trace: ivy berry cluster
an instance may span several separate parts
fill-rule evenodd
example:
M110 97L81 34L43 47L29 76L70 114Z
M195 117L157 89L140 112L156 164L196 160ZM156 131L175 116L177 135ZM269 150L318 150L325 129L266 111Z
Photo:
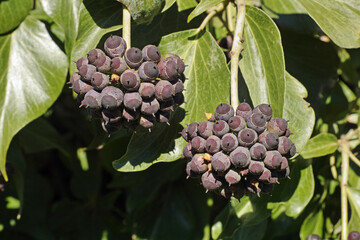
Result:
M103 50L96 48L88 52L87 57L83 57L77 60L76 64L78 71L72 74L69 82L72 86L73 91L78 94L77 98L80 106L87 108L92 117L101 119L103 129L110 134L115 132L122 127L130 129L134 129L139 125L150 130L156 122L169 123L170 114L174 107L180 105L184 102L184 98L183 94L185 77L184 74L185 66L183 60L178 56L174 54L167 54L161 60L161 54L158 48L153 45L147 45L141 50L135 47L127 48L127 44L125 40L118 36L112 35L106 39Z
M296 148L293 142L288 138L291 133L286 120L282 118L272 118L272 108L267 104L261 104L252 109L248 103L244 102L237 107L236 112L232 106L223 103L217 106L215 113L206 114L207 121L190 123L187 127L182 130L181 135L188 142L183 151L183 155L190 160L187 164L186 169L188 177L201 177L202 184L207 191L217 191L223 196L227 198L233 196L239 199L245 194L256 194L260 197L260 193L271 194L274 183L279 183L278 178L289 178L290 170L287 160L296 154Z

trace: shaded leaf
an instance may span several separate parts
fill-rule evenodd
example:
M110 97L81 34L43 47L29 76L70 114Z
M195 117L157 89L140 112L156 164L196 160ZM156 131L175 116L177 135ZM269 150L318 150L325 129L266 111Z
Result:
M325 33L339 46L345 48L356 48L360 47L360 3L356 0L341 0L333 1L311 0L302 0L298 2L306 9L309 14L318 24Z
M227 240L234 239L234 240L238 239L245 240L260 240L264 237L267 225L267 220L263 221L258 224L252 226L244 227L241 228L234 232L233 236L230 238L225 238L225 240Z
M1 1L0 4L0 34L3 34L12 30L18 26L26 17L29 13L31 9L33 6L33 0L13 0L9 1Z
M185 99L186 103L175 111L170 121L170 126L159 124L155 126L151 133L140 129L133 136L128 146L127 152L122 158L115 160L113 164L115 169L119 171L141 171L149 167L156 162L169 162L177 160L182 154L182 150L186 143L180 136L178 132L182 130L183 125L196 121L205 121L204 112L213 112L219 103L225 103L229 102L230 85L225 83L230 79L230 74L226 63L224 54L212 37L210 33L206 32L197 38L193 37L196 30L188 30L164 36L161 41L159 48L162 53L174 53L179 55L189 67L186 68L185 74L188 79L185 83Z
M201 14L207 10L215 6L224 1L225 0L202 0L190 14L187 21L189 22L194 18Z
M163 7L165 0L117 0L126 6L129 10L131 13L132 18L135 22L139 24L142 23L150 23L156 15L160 13Z
M348 232L350 232L356 230L358 231L360 228L360 193L359 189L352 188L348 187L350 188L347 188L348 197L351 209L351 216L348 225Z
M189 9L194 7L198 4L196 0L176 0L178 7L178 11L181 11Z
M44 24L30 16L10 35L0 36L0 44L2 47L0 50L0 87L1 91L0 98L0 144L1 148L0 163L0 169L6 179L5 166L6 152L13 136L23 127L28 123L43 114L51 105L56 100L60 93L65 80L67 65L65 56L53 41L48 33Z
M311 213L311 214L307 216L302 225L300 231L300 238L303 239L304 239L311 234L316 234L320 236L321 237L323 232L323 228L325 220L324 219L324 214L322 210L323 209L314 209Z
M335 152L338 147L338 144L336 136L332 134L328 133L320 133L314 137L309 140L301 153L302 157L306 159L313 158L314 158L327 155L332 153Z
M273 109L273 113L274 117L281 117L283 112L285 85L285 66L280 34L274 22L260 9L253 7L247 6L246 11L246 19L244 33L244 49L240 63L241 72L244 78L250 94L252 101L255 106L264 103L269 103Z

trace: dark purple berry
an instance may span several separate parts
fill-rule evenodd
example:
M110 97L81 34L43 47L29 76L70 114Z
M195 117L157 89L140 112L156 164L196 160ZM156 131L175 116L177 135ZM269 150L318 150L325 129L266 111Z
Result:
M89 64L96 65L100 57L100 56L104 56L106 54L100 49L95 48L95 49L90 50L87 55L88 60Z
M246 121L249 116L250 116L252 112L252 108L251 107L248 103L245 102L241 103L240 103L237 108L236 113L237 116L240 116L243 117Z
M265 118L262 114L258 113L252 113L249 117L246 122L247 122L247 127L252 129L256 131L259 134L266 130L267 123Z
M84 95L85 94L92 89L93 89L93 85L92 87L91 85L84 82L80 79L78 79L74 81L72 88L74 92L80 95Z
M91 89L85 94L84 99L84 103L83 105L92 109L101 109L101 94L93 89Z
M271 176L271 171L265 167L264 168L264 169L262 173L261 174L258 179L260 180L258 181L263 181L268 182L270 180Z
M104 88L101 93L101 99L102 107L106 109L111 109L118 108L121 104L123 101L124 95L122 91L118 88L112 86L108 86Z
M166 59L161 60L158 64L159 71L159 75L161 79L171 81L176 79L179 75L179 73L177 69L177 65L175 61L168 59L164 58Z
M284 134L285 137L288 137L292 134L289 128L287 128Z
M198 131L198 123L196 122L192 122L194 123L190 123L187 128L187 131L190 139L194 138L194 137L198 136L197 129Z
M224 135L221 140L221 148L226 152L230 152L234 150L234 149L238 147L238 142L237 138L234 134L230 133L228 133Z
M117 109L111 110L105 110L107 109L102 110L102 117L105 123L114 123L119 122L122 118L122 109L118 108Z
M213 135L209 137L208 137L206 141L206 151L210 153L215 153L219 151L220 149L221 139L218 137L214 135Z
M265 165L264 164L262 161L256 161L250 160L250 163L248 167L250 173L254 175L260 175L264 170Z
M207 171L208 169L207 163L204 161L203 154L195 154L192 158L190 162L190 167L192 171L198 174L201 174Z
M231 163L229 158L230 157L225 154L221 152L217 152L211 157L211 161L212 167L216 172L224 172L230 168Z
M228 124L231 130L235 132L239 132L241 130L245 128L246 123L244 119L240 116L235 116L231 117L228 121Z
M185 101L185 99L183 93L178 93L173 96L174 104L178 106L182 105Z
M118 36L114 35L111 35L111 36L107 38L104 44L104 49L108 56L112 57L122 57L124 54L127 47L126 41L122 38Z
M142 102L142 99L139 93L137 92L127 92L129 93L125 93L124 98L124 106L129 109L134 110L134 111L141 106Z
M250 157L250 153L248 149L244 147L237 147L235 150L230 153L229 157L231 162L235 167L240 168L244 168L248 166L250 162L251 158Z
M282 157L282 161L280 166L280 170L284 170L288 167L289 167L287 158L286 157Z
M267 131L266 131L259 135L259 142L263 144L266 148L268 150L270 150L277 149L279 141L279 137L275 134L271 132Z
M139 88L139 92L142 98L148 99L153 97L155 93L155 87L152 83L148 83L144 82L142 83L141 83Z
M116 74L120 75L127 69L127 65L125 60L121 57L113 57L115 58L111 59L111 63L110 68L111 66L111 72Z
M109 83L109 76L106 75L102 73L98 72L97 72L93 74L91 78L91 84L94 88L95 89L100 91L104 89Z
M156 118L154 116L148 115L142 115L140 118L139 123L142 127L150 129L152 126L153 128L155 121L156 123Z
M236 183L240 182L241 178L241 175L240 177L239 173L232 169L230 169L225 175L225 179L229 184L230 185L236 184Z
M200 153L205 152L206 142L207 141L203 138L199 136L194 137L191 141L192 150L193 148L195 151Z
M176 62L177 66L177 70L179 74L183 74L185 70L185 63L183 61L178 55L174 54L167 54L168 56L167 58L172 60Z
M108 56L102 55L101 55L98 60L97 60L95 65L98 71L102 72L103 73L109 73L111 69L111 60Z
M216 173L210 172L204 172L201 177L202 183L205 189L209 190L207 191L212 191L217 189L221 187L222 185L222 183L215 174Z
M75 80L80 80L81 78L80 74L78 72L74 72L71 76L69 82L66 83L69 84L72 86L74 84Z
M188 132L188 128L186 126L185 129L184 127L180 133L181 135L185 141L189 141L190 139Z
M154 80L158 77L159 73L159 70L157 64L153 62L143 62L139 68L138 71L140 78L144 81L150 81Z
M266 154L264 161L265 165L268 169L279 169L281 165L282 161L282 157L280 153L277 151L268 151Z
M160 110L165 111L173 111L174 109L174 105L175 103L173 98L171 98L165 101L160 101Z
M141 81L139 75L135 70L131 69L127 70L125 70L120 77L120 82L124 88L131 91L138 90L140 86Z
M158 111L156 114L156 118L158 122L163 123L168 123L170 119L170 111Z
M155 97L160 101L165 101L171 98L172 98L173 94L174 94L174 90L172 84L168 81L161 80L156 84L155 89Z
M308 236L307 237L305 240L321 240L320 236L319 236L315 234L311 234Z
M348 240L360 240L360 233L357 231L353 231L349 233L348 236Z
M290 140L286 137L285 136L281 136L280 138L279 136L279 141L277 149L280 153L280 154L285 155L287 155L290 151L291 148L293 144L291 140Z
M192 158L194 156L195 152L192 148L191 143L188 143L183 149L183 153L184 157L188 158Z
M228 104L222 103L219 105L218 105L215 111L215 119L220 120L228 121L230 118L234 116L234 110L232 106Z
M258 106L254 108L253 113L258 113L263 115L267 122L268 121L271 119L273 111L272 110L272 109L269 104L262 104L258 105Z
M201 122L198 127L198 131L199 135L206 139L211 136L212 136L213 132L212 133L213 127L213 123L208 121L203 121L205 122Z
M289 158L293 157L296 153L296 148L294 144L292 144L289 152L288 155Z
M139 118L140 116L140 112L138 111L132 111L134 110L124 108L122 113L125 120L126 119L129 123L129 121L133 121Z
M89 64L88 58L87 57L83 57L79 59L78 59L76 63L76 65L78 70L82 67L80 66L87 65Z
M146 101L143 101L141 107L140 112L146 115L151 115L155 116L155 113L160 109L160 105L158 101L154 98L154 99Z
M267 126L267 130L274 133L279 136L283 135L285 132L287 128L287 121L281 118L272 118L269 122Z
M125 54L124 55L125 60L128 66L133 69L137 69L142 64L143 60L142 53L140 49L133 47L131 48L126 50Z
M188 177L186 178L193 177L191 178L196 177L199 175L197 174L191 170L191 165L190 167L191 162L188 162L186 166L186 172Z
M213 132L216 136L221 137L230 131L229 125L223 120L220 120L216 121L213 125Z
M96 67L92 65L84 65L82 66L81 66L79 70L79 74L81 75L82 79L88 83L90 83L91 79L93 74L96 73Z
M239 145L245 147L249 147L253 145L253 144L257 142L258 138L257 132L252 129L246 128L244 129L243 129L238 133L238 137Z
M175 79L177 80L171 81L172 86L173 84L174 91L174 95L177 94L182 93L184 89L184 83L179 79Z
M159 50L156 46L152 45L146 45L142 50L143 59L146 61L159 62L161 58L161 54Z
M255 143L250 149L250 155L252 159L256 160L260 160L264 159L267 150L263 144L259 143Z

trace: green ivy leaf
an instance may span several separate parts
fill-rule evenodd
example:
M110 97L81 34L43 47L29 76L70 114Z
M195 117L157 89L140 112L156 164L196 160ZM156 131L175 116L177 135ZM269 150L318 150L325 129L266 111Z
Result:
M225 0L201 0L201 1L196 7L190 14L187 21L189 22L194 18L198 16L207 10L213 7L214 7L224 1Z
M165 5L163 9L162 8L162 12L164 12L170 8L176 1L177 0L165 0Z
M292 14L297 13L301 14L306 13L306 11L298 1L299 0L262 0L262 6L267 7L265 8L269 9L277 14Z
M126 6L129 10L134 21L139 24L144 23L150 23L156 15L160 13L165 2L165 0L117 0Z
M298 2L306 9L309 14L318 24L325 33L339 46L345 48L356 48L360 47L360 3L356 0L340 0L334 1L312 0L302 0Z
M322 236L324 223L325 222L323 210L321 209L314 209L306 218L303 223L300 230L300 238L303 239L304 239L311 234L316 234L320 236Z
M280 33L274 22L261 10L255 7L247 6L246 11L246 19L244 33L244 50L242 53L242 58L240 61L240 69L250 93L252 101L255 106L262 103L269 103L273 109L273 113L274 117L282 117L283 112L285 89L285 67L283 51L281 41Z
M0 92L0 141L1 151L0 160L0 169L6 179L7 177L5 170L6 153L12 138L18 131L28 123L41 115L50 107L60 94L65 80L66 74L67 63L65 55L53 41L48 33L44 24L30 16L11 34L0 37L0 44L2 47L0 50Z
M18 26L26 17L29 13L31 9L33 6L33 0L13 0L9 1L1 1L0 6L0 34L3 34L12 30Z
M198 4L196 0L176 0L178 7L178 11L181 11L189 9L194 7Z
M183 125L196 121L205 121L204 112L213 112L217 105L222 102L227 103L229 99L230 88L229 84L230 74L225 60L225 56L210 33L206 32L200 36L194 37L196 30L188 30L171 34L163 37L160 43L159 48L162 53L174 53L179 55L189 67L186 68L185 74L188 79L185 83L185 87L186 91L184 92L186 104L182 104L183 108L179 108L174 112L170 122L170 127L166 125L157 124L151 133L140 129L133 136L128 146L127 152L122 158L115 160L113 164L115 169L119 171L141 171L158 162L169 162L177 160L182 154L182 150L186 143L177 133L183 129L179 124Z
M309 140L304 148L301 153L302 157L306 159L313 158L314 158L327 155L332 153L335 152L338 147L338 144L336 136L332 134L328 133L320 133L314 137Z
M351 208L351 216L350 220L348 224L348 232L354 231L357 230L357 232L360 228L360 191L357 189L348 187L347 190L348 197Z

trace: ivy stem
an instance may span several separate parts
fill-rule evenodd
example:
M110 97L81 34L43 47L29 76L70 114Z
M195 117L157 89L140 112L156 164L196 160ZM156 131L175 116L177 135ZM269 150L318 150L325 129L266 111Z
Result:
M124 4L123 6L123 26L122 33L123 37L127 44L127 48L131 48L131 14L130 12Z
M236 109L238 105L238 79L239 61L240 53L242 52L243 48L242 41L243 43L243 33L245 22L245 12L246 14L245 0L237 0L237 10L236 23L234 35L233 45L231 51L231 105L232 105L234 109Z
M348 153L350 158L354 163L360 167L360 161L350 150Z
M223 11L224 10L227 3L225 2L223 2L218 5L214 7L209 9L208 14L203 21L199 27L197 28L196 33L197 34L203 30L206 26L209 21L219 12Z
M347 141L344 141L342 145L342 155L341 176L341 181L340 185L341 189L341 215L342 229L341 238L342 240L346 240L347 238L347 232L348 214L348 210L347 189L348 176L349 164L349 150L350 152L349 146Z

